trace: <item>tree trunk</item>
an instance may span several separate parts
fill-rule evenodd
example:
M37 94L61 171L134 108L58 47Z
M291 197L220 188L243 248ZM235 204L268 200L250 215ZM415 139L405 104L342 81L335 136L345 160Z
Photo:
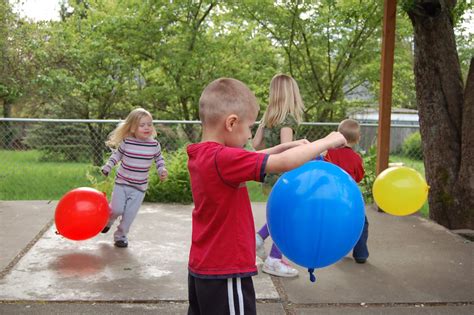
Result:
M414 5L408 12L414 28L415 55L414 66L417 102L418 106L426 176L430 189L429 198L430 218L450 229L474 228L473 220L474 204L473 192L474 188L473 182L472 151L472 139L474 135L474 129L467 126L469 120L472 125L473 118L472 109L473 104L472 95L464 101L462 77L456 46L453 27L450 12L456 1L451 0L414 0ZM472 86L473 75L471 73L467 87Z
M467 228L474 229L474 134L473 130L474 114L474 57L472 57L470 63L469 71L466 82L464 93L464 102L463 113L462 132L461 165L455 189L458 193L463 204L465 204L467 224L466 225Z

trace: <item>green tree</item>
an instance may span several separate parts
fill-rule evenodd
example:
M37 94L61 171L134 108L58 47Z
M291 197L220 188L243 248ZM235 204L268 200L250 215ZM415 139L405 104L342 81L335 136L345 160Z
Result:
M394 61L393 72L392 107L416 109L416 100L413 67L413 28L409 19L403 10L399 9L397 12L396 23ZM374 56L374 60L367 66L371 71L367 73L367 77L370 81L371 85L371 90L375 96L380 94L380 76L381 54L381 44L378 44L377 52ZM379 104L377 99L374 103Z
M117 18L108 35L116 49L125 53L132 60L139 64L143 80L143 89L137 97L142 103L152 103L160 118L166 118L190 120L198 120L198 101L203 88L211 81L221 76L231 76L248 83L262 100L265 96L269 79L276 71L277 66L275 50L266 36L254 32L255 23L247 23L239 16L235 14L232 5L213 1L177 1L171 2L131 2L116 5L115 11L133 12L128 15L116 14ZM195 140L198 132L190 125L186 125L186 133L191 140Z
M35 72L36 65L32 59L32 51L36 42L41 39L37 36L36 27L19 18L12 10L11 6L8 0L0 0L0 103L2 106L2 117L11 117L14 112L14 107L20 99L30 92L29 83ZM13 130L8 122L3 122L0 127L2 135L0 147L9 148L13 139L14 134Z
M315 3L295 1L282 2L276 3L272 1L245 1L245 16L259 22L261 32L266 32L284 53L287 71L297 80L304 95L307 118L321 121L339 119L344 113L339 110L344 107L344 95L368 82L367 74L370 69L370 62L378 50L378 42L381 20L381 1L338 1L326 0Z
M115 49L111 46L108 39L104 34L103 23L108 20L107 10L92 10L81 1L72 5L74 11L62 21L50 24L48 38L36 52L36 60L43 65L42 70L34 82L41 98L42 107L36 110L36 115L45 115L49 117L88 119L105 119L115 117L124 117L133 106L128 97L129 92L140 88L139 78L137 78L135 68ZM107 131L103 125L89 123L88 127L90 142L92 147L94 165L102 164L103 155L102 148Z

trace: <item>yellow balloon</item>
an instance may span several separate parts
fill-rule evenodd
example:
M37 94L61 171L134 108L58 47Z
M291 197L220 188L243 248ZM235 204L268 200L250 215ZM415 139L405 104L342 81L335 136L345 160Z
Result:
M376 203L381 209L390 214L398 216L402 216L409 215L419 210L423 205L427 199L429 187L423 177L414 169L406 167L392 167L385 170L378 175L373 185L373 196Z

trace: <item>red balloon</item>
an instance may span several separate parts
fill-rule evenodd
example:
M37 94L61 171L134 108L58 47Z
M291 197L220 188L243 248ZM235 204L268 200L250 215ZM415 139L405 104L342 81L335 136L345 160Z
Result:
M103 230L109 219L109 206L105 194L92 188L82 187L70 191L63 196L56 207L55 216L55 222L58 233L67 238L73 240L84 240L93 237Z

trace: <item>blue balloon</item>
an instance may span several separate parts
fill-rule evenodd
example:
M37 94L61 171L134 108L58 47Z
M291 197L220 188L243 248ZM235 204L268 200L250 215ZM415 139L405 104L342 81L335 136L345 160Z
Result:
M336 165L321 161L311 161L298 168L283 174L275 184L270 194L267 204L267 222L272 239L285 256L297 264L311 269L324 267L336 262L346 255L355 245L359 239L363 229L365 213L363 197L357 185L350 175Z

